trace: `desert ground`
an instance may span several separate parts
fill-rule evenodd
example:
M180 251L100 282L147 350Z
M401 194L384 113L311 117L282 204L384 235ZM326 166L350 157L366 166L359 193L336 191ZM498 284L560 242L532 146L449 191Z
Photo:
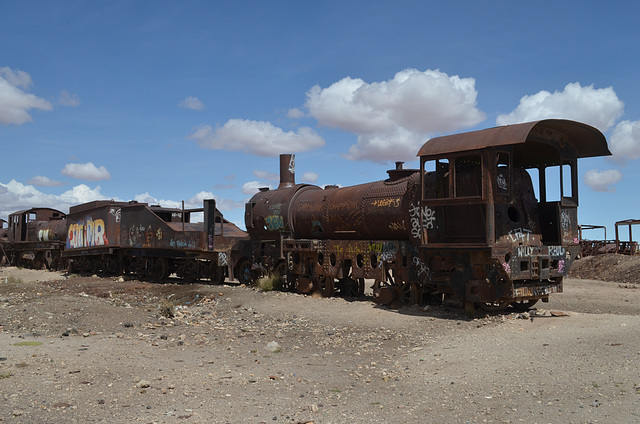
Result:
M229 282L223 285L187 284L152 284L131 279L90 277L6 267L0 269L0 421L12 423L570 423L640 423L640 259L615 255L579 259L565 282L565 290L523 314L508 310L499 314L468 317L463 310L441 306L389 308L374 304L369 296L358 299L325 298L278 292L267 292Z

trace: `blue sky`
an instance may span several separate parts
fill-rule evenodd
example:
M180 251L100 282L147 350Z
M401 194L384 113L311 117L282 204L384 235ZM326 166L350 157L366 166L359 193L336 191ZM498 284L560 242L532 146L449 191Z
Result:
M277 186L279 153L296 153L298 182L349 185L384 179L396 160L407 160L406 167L416 167L415 155L422 144L435 136L545 118L567 118L591 124L604 132L615 156L580 161L580 223L611 225L618 220L638 217L637 181L640 156L640 53L639 4L632 2L559 1L530 3L509 1L430 2L426 1L225 2L209 1L119 1L101 2L54 1L0 2L0 140L3 160L0 169L0 217L32 206L48 206L67 211L69 206L97 199L138 200L170 206L201 206L201 198L215 197L225 216L243 227L243 204L260 186Z

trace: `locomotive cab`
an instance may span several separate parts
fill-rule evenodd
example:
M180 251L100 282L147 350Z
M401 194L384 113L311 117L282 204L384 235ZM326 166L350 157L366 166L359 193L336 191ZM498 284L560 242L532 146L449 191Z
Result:
M435 138L429 141L420 149L421 167L422 246L435 276L447 281L455 297L480 303L503 299L506 305L510 301L546 300L549 293L562 292L562 278L580 252L577 221L578 191L577 158L610 155L604 136L596 129L577 122L562 120L545 120Z

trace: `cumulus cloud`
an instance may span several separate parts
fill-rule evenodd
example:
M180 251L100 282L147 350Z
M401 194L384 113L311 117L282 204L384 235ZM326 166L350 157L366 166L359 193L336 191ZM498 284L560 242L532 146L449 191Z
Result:
M293 109L289 109L287 113L287 117L293 119L297 119L301 118L305 116L305 113L301 110L297 108L291 108Z
M63 90L60 94L58 99L58 103L61 105L66 106L76 107L80 105L80 99L78 95L76 94L70 93L65 90Z
M35 186L51 187L64 185L65 183L60 181L48 179L50 178L43 176L35 176L27 181L27 184L31 184Z
M252 195L256 194L259 190L261 188L265 188L273 189L273 186L265 184L261 182L257 181L251 181L244 184L243 185L241 190L243 194L248 195Z
M358 135L358 143L349 149L348 159L362 159L384 162L391 160L415 158L418 149L432 134L452 131L477 124L485 119L485 114L476 108L477 96L474 79L448 75L438 70L425 70L407 69L395 74L394 78L388 81L369 83L362 80L347 77L326 88L315 86L308 92L305 106L320 125L341 129Z
M313 172L305 172L302 176L301 181L303 181L309 183L316 183L318 180L319 176L317 173Z
M271 172L260 170L254 170L253 173L255 176L263 180L278 181L279 181L279 174L278 174Z
M613 130L610 137L610 148L614 159L620 162L624 162L629 159L636 159L640 158L640 121L630 121L626 120L617 124Z
M187 138L196 141L200 147L219 150L240 151L261 156L276 156L283 152L290 152L294 153L316 149L325 145L323 138L315 131L308 127L301 127L295 132L291 131L286 132L268 122L236 119L230 119L224 126L214 129L208 125L203 126L195 130Z
M92 189L88 185L81 184L70 189L59 195L48 194L40 191L32 185L25 184L12 180L6 184L0 183L0 216L5 217L14 212L35 207L49 207L60 210L67 213L70 206L106 198L113 198L102 195L100 185Z
M615 169L601 171L594 169L586 172L584 176L584 181L587 186L591 187L594 191L607 192L612 192L616 189L610 186L618 182L622 179L622 173Z
M205 108L205 107L204 103L197 98L192 96L189 96L184 99L177 104L181 108L189 109L194 110L201 110Z
M7 67L2 67L0 70L0 124L10 125L8 124L20 125L26 122L33 121L28 111L31 109L51 110L52 106L49 102L32 94L22 91L29 88L32 84L32 80L28 73L20 70L13 70Z
M522 97L517 108L510 113L499 115L496 120L497 125L513 124L551 118L570 119L586 123L595 127L604 132L613 126L615 122L623 113L624 104L617 96L612 87L601 89L595 89L592 85L583 87L578 82L567 84L563 91L551 93L547 91L541 91L532 95Z
M110 172L103 166L97 167L91 162L83 164L79 163L70 163L65 165L61 172L62 174L72 178L88 180L94 181L111 179Z

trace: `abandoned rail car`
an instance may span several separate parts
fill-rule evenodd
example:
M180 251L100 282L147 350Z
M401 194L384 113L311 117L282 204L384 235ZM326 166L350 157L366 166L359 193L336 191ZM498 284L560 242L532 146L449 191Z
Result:
M166 208L135 202L96 201L70 208L68 232L64 256L70 261L70 270L108 274L135 273L139 278L157 281L166 280L172 273L191 282L204 278L216 282L222 282L227 277L233 278L236 271L234 260L239 241L247 238L246 233L230 222L224 219L213 200L204 200L203 208L193 209ZM191 215L198 212L204 213L204 222L190 223Z
M563 290L563 278L580 252L577 218L578 196L578 158L610 155L604 135L593 127L574 121L550 119L435 138L425 143L418 153L421 169L411 170L397 166L386 180L340 188L333 186L321 187L295 183L295 163L292 155L281 155L280 166L281 183L278 189L258 192L246 205L245 224L251 238L252 254L244 263L242 279L249 280L259 273L274 272L281 273L286 287L303 292L319 291L327 296L339 292L349 295L362 294L365 279L373 280L374 299L381 303L422 303L433 295L442 297L446 303L471 308L477 306L490 311L501 310L511 305L522 310Z

